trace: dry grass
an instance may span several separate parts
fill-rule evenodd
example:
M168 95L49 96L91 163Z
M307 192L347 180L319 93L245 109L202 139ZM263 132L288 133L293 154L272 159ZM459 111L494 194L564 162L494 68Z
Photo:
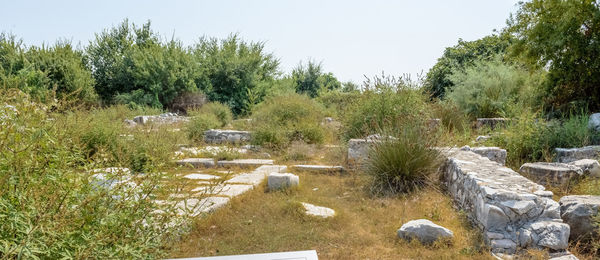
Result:
M449 198L435 189L428 188L402 198L370 198L365 190L366 179L355 175L346 176L300 173L301 186L297 189L285 192L265 192L264 186L232 200L228 206L203 219L199 219L191 233L170 251L170 257L187 257L259 253L316 249L321 259L492 259L488 252L482 248L482 239L477 231L470 228L465 217L455 211ZM396 231L404 222L421 218L426 218L450 229L456 234L451 245L422 246L416 242L406 242L396 238ZM306 202L335 209L337 214L333 219L325 220L306 217L298 208L298 202Z

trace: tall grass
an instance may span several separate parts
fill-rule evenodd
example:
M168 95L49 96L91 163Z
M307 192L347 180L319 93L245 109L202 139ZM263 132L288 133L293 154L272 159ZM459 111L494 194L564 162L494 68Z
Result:
M434 148L436 140L424 125L416 122L411 125L406 125L400 129L388 129L381 131L384 135L384 137L375 142L369 149L369 157L366 162L365 173L371 177L371 193L379 195L389 195L410 192L432 181L441 161L439 151Z
M123 139L120 134L126 132L121 120L112 122L111 118L124 112L124 106L105 110L77 111L65 114L53 114L44 106L31 102L27 95L12 89L0 92L0 125L0 184L0 214L2 221L0 228L0 258L44 259L73 258L79 259L94 258L157 258L162 256L161 247L172 239L177 230L169 225L171 210L152 203L153 195L164 189L161 182L163 170L178 136L163 130L131 132L133 139ZM111 189L99 186L93 179L91 169L109 166L129 167L139 171L144 171L144 175L133 175L134 188L126 185ZM152 213L158 209L165 210L166 216Z

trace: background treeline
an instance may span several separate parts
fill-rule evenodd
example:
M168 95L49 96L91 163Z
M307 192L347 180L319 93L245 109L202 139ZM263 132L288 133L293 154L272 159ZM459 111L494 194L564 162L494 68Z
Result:
M321 90L341 89L342 85L331 73L324 73L320 63L310 61L306 64L301 63L288 75L283 75L279 67L279 60L271 53L267 52L263 42L246 42L234 34L225 39L201 37L193 46L185 46L177 39L166 40L152 30L150 22L137 26L125 19L121 24L99 33L86 47L75 48L68 42L62 41L50 46L26 46L16 36L4 33L0 35L0 87L18 87L39 101L48 102L55 98L86 106L120 104L167 109L172 108L173 101L179 96L194 94L206 96L210 101L215 101L228 105L236 115L246 113L270 94L292 92L305 93L315 98Z

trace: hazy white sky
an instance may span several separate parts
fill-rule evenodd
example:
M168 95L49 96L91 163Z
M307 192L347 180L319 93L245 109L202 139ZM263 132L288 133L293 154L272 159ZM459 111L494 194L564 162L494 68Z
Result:
M364 75L370 76L384 72L391 75L414 74L427 71L443 53L444 48L456 44L458 39L473 40L491 34L493 29L503 28L510 13L515 11L517 0L463 0L398 1L309 0L297 1L279 0L197 1L189 0L155 1L148 0L54 1L5 0L1 2L0 31L13 33L20 37L28 44L54 43L58 39L68 39L75 43L87 44L97 32L117 24L125 18L139 25L150 19L154 29L165 37L175 36L187 44L192 44L201 36L225 37L231 33L239 33L243 39L251 41L264 41L267 49L280 59L283 71L288 72L301 61L311 59L323 62L325 71L331 71L342 81L350 80L361 83Z

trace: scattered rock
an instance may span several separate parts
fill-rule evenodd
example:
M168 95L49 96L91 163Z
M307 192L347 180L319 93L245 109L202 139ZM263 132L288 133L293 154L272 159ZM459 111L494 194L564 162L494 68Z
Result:
M180 116L174 113L163 113L165 114L146 116L147 115L142 116L138 116L134 117L132 121L140 125L144 125L152 123L153 124L167 124L184 123L189 121L189 118Z
M192 180L211 180L218 179L221 177L214 175L198 173L192 173L194 174L189 174L184 176L184 178Z
M136 127L137 125L137 123L135 121L127 119L125 119L124 122L125 126L129 128Z
M284 189L297 186L299 185L299 177L296 175L289 173L271 173L268 177L268 186L269 190L275 190Z
M475 141L479 143L482 143L490 139L492 137L490 136L484 135L486 136L478 136Z
M593 113L595 114L590 115L588 123L588 128L595 131L600 131L600 113Z
M570 234L570 240L587 240L597 235L597 228L594 219L598 214L598 208L600 205L600 196L582 195L571 195L569 196L565 196L560 199L561 217L565 223L569 224L571 229Z
M437 225L430 221L426 219L419 219L410 221L401 226L401 228L397 230L398 237L406 240L417 239L422 243L426 244L430 244L441 239L449 239L453 238L453 232L448 229L441 226Z
M335 211L333 209L325 207L313 205L314 204L305 203L301 203L305 209L305 214L312 216L326 218L332 217L335 215Z

